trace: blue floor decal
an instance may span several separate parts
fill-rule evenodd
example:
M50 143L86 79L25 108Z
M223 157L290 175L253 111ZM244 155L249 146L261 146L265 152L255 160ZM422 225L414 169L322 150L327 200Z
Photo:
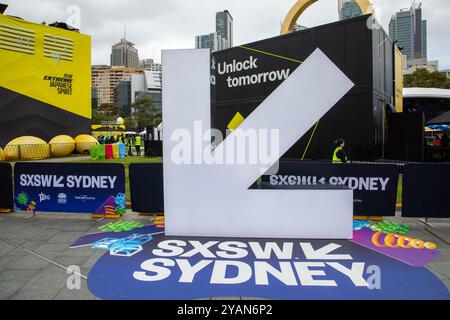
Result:
M97 297L105 299L149 299L162 300L173 299L178 300L228 296L235 297L243 296L276 299L365 299L449 299L449 293L445 285L432 273L424 267L414 267L346 240L288 240L201 238L166 237L162 234L154 234L153 239L142 245L142 250L131 256L115 256L108 253L101 257L91 270L88 277L88 287ZM136 228L132 233L138 233Z

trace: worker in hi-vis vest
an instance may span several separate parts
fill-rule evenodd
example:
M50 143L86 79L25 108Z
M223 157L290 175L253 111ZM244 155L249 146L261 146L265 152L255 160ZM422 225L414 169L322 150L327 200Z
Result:
M345 140L343 139L339 139L334 142L334 150L332 158L332 162L335 163L347 163L348 161L348 159L346 153L344 149L345 145Z
M140 135L136 135L135 142L136 155L139 156L140 156L141 140L141 139Z
M128 147L128 156L133 156L132 147L133 149L133 140L131 136L130 136L126 138L126 143Z

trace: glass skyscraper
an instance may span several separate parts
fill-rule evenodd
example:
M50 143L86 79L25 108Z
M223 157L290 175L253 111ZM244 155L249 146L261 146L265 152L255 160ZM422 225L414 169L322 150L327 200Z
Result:
M115 102L118 107L118 110L121 117L126 117L130 115L131 109L130 103L131 97L131 81L126 81L120 80L116 88L115 89Z
M338 4L339 20L344 20L352 18L366 14L375 14L375 10L370 0L338 0Z
M227 48L231 48L233 45L233 19L231 15L228 10L224 10L226 11L216 13L216 33L220 35L221 37L227 41L226 49Z
M233 45L233 19L230 13L226 9L225 11L216 13L216 32L204 35L196 36L195 40L195 44L196 48L208 48L215 51L231 48Z
M417 4L414 2L411 8L402 10L394 15L391 19L389 26L389 32L390 36L402 50L402 54L407 57L407 67L426 64L427 58L427 24L426 20L422 20L422 8L421 3Z
M342 2L340 14L340 20L342 20L349 19L354 17L361 16L363 13L359 5L356 1L352 0L347 0Z
M223 37L216 32L211 34L196 36L196 48L209 48L213 51L215 51L222 50L227 48L227 43L226 39L222 38Z

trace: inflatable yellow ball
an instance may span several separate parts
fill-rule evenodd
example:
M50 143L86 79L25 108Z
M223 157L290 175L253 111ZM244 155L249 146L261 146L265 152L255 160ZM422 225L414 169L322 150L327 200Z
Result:
M58 135L60 136L56 136L49 141L51 156L56 157L64 157L70 155L75 149L75 140L71 137L67 135Z
M75 137L76 148L79 153L88 153L90 149L93 145L96 145L100 143L93 137L89 135L85 134L82 134Z
M34 160L45 159L49 157L49 147L47 143L43 140L39 138L31 136L23 136L17 138L10 141L5 148L4 153L5 160Z
M10 161L14 160L18 160L19 156L19 146L5 146L3 153L3 159L6 160Z

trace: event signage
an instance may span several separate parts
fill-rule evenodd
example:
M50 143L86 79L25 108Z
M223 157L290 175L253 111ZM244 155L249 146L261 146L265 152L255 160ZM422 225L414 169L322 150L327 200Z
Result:
M140 252L127 256L119 256L106 252L97 262L91 270L88 277L88 287L93 294L102 299L126 299L177 300L216 297L253 297L290 300L309 299L449 299L448 289L435 275L425 268L414 267L346 240L294 240L288 239L278 240L246 239L236 238L232 240L220 238L167 237L162 234L152 234L152 240L144 243Z
M406 164L403 171L402 216L405 217L444 218L450 218L450 210L448 200L448 183L450 180L450 164L446 163L445 164L435 163L432 164L419 163L415 164Z
M335 186L346 186L354 191L354 215L375 216L394 216L395 212L398 180L400 170L397 165L385 164L339 164L312 162L288 161L281 160L277 174L262 177L263 188L278 188L298 186L307 187L330 185Z
M249 190L250 186L305 134L309 128L330 110L355 84L318 48L277 87L239 127L213 148L211 144L211 96L210 51L205 49L195 50L168 50L163 52L163 62L164 164L164 206L166 217L166 231L167 235L201 236L263 237L274 238L296 237L301 238L334 238L347 239L352 237L352 209L353 191L341 188L322 190ZM259 158L264 145L268 148L267 136L271 139L269 154L260 161L239 161L246 156ZM248 132L259 136L257 143L245 143ZM272 219L277 212L278 228L273 228ZM298 108L298 101L302 101L309 108Z
M65 212L106 214L125 213L125 184L124 167L119 164L107 164L53 163L16 163L14 170L14 206L18 210L49 212Z
M13 195L12 170L12 166L8 163L0 163L0 210L4 209L9 210L13 209L13 205L12 201Z
M259 84L263 84L269 82L279 82L287 79L291 71L289 68L281 70L276 70L268 72L264 72L258 73L258 67L257 63L258 59L251 55L247 60L236 62L235 58L230 64L225 61L218 64L217 74L221 76L226 76L227 88L239 87ZM252 74L236 76L236 73L243 71L247 71L251 70ZM215 61L213 57L212 69L215 70Z

